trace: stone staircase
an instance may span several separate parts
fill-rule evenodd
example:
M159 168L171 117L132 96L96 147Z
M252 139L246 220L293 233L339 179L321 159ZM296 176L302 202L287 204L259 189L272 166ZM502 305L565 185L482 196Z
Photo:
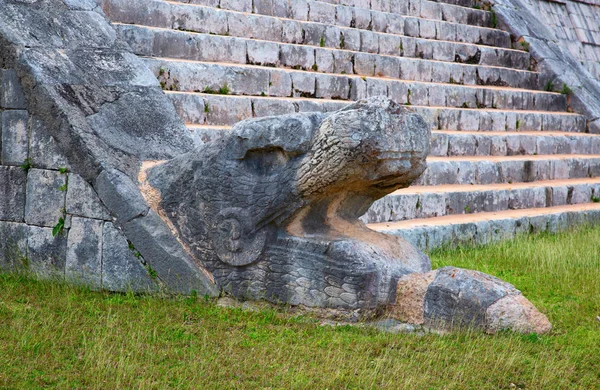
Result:
M361 98L385 95L421 114L433 127L429 168L414 186L396 192L376 203L362 219L376 230L402 235L424 250L451 244L491 242L525 232L557 231L576 224L597 222L600 208L600 135L588 134L586 117L568 111L568 95L556 92L546 76L536 72L526 44L512 42L509 33L496 29L494 13L478 9L478 2L467 0L454 1L324 0L98 0L121 36L152 70L183 119L200 143L213 139L241 120L296 112L333 111Z

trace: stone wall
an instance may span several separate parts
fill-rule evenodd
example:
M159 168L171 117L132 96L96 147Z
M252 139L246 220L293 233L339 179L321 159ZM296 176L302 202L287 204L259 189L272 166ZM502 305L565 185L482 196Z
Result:
M514 39L530 52L536 63L536 70L547 75L546 89L562 92L568 94L568 104L571 111L585 115L588 121L588 131L592 133L600 133L600 83L598 79L598 62L600 58L599 34L600 7L592 2L563 1L551 2L540 0L493 0L493 10L497 16L498 27L510 32Z
M149 207L137 187L138 174L144 161L169 159L194 148L193 137L176 114L173 106L163 93L157 80L120 39L93 0L7 0L0 3L0 66L2 78L2 146L0 184L4 196L0 209L0 269L25 268L44 278L50 277L110 290L148 292L160 289L166 292L217 295L217 288L199 261L190 257L172 232Z
M527 3L544 24L552 29L557 41L571 53L596 79L600 81L600 2L596 0L584 1L578 1L562 0L558 1L528 0Z
M0 74L0 106L2 121L2 148L0 158L0 189L2 193L0 207L0 268L11 269L26 269L42 279L49 278L85 284L93 288L123 291L130 290L156 292L159 286L154 272L114 223L111 214L99 199L94 189L80 175L72 173L68 160L63 154L41 118L29 112L17 74L14 69L1 69Z

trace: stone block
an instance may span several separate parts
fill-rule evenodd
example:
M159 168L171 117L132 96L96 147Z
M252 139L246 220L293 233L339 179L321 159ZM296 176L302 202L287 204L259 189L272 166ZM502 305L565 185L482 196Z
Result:
M7 165L21 165L28 157L29 136L28 135L28 120L29 116L27 111L23 110L10 110L2 112L2 127L1 156L2 164Z
M367 97L384 96L388 96L388 83L386 80L377 78L367 78Z
M347 100L350 94L350 80L346 77L332 77L329 75L316 75L316 98L336 99L340 99Z
M176 112L186 123L199 124L204 124L206 117L206 110L210 110L205 105L203 98L190 94L171 94L169 97L174 106Z
M26 102L16 71L13 69L0 69L0 107L7 109L26 109Z
M367 9L370 7L365 7L353 8L354 14L355 28L362 30L369 28L371 21L371 12Z
M315 66L314 70L319 72L326 73L333 73L334 69L334 64L333 51L324 49L317 48L319 49L315 49Z
M247 40L243 39L223 36L207 35L194 35L197 46L189 57L181 54L175 56L174 58L180 58L195 59L203 61L225 62L243 64L247 63L247 53L246 46ZM184 37L184 45L189 41L189 37ZM181 52L181 48L177 52Z
M268 96L289 97L292 93L292 78L290 72L277 71L273 71L275 72L270 72L268 92Z
M302 24L296 21L290 20L283 24L282 37L282 42L286 43L299 44L303 43Z
M315 59L314 48L309 47L305 46L291 45L282 45L280 49L280 61L281 65L292 68L300 68L304 70L312 70L312 68L315 63Z
M359 75L370 76L375 75L375 71L377 56L372 54L366 53L356 53L354 57L354 65L355 73Z
M36 167L44 169L50 169L57 170L61 168L71 168L66 158L60 149L59 146L54 138L49 132L42 120L36 117L32 117L30 121L29 153L29 157Z
M309 11L309 20L312 22L322 23L330 25L334 25L336 17L336 9L335 5L329 4L323 2L317 1L311 1Z
M279 45L274 42L267 42L261 41L249 40L247 43L247 50L248 60L250 64L269 66L274 66L278 65L279 61Z
M103 225L102 246L102 287L107 290L124 292L131 291L138 293L148 293L158 291L158 286L157 281L149 273L143 264L143 259L135 249L130 247L126 238L119 229L109 222Z
M71 226L68 233L67 250L65 269L65 277L69 282L85 285L97 289L101 288L102 237L104 221L76 217L72 217Z
M405 18L402 16L393 14L389 14L387 15L388 23L387 30L386 32L390 34L404 35L406 33L404 32Z
M373 12L371 13L372 19L372 24L371 22L372 29L373 31L378 32L384 33L387 31L388 21L387 13L381 12ZM383 35L379 36L383 38Z
M438 270L435 279L428 287L424 303L425 311L424 316L426 325L439 325L454 328L478 326L485 325L487 308L500 299L508 295L514 295L521 294L513 286L496 278L477 271L464 270L452 267L445 267Z
M81 217L97 219L110 220L111 216L106 208L101 202L93 188L81 176L71 173L68 176L68 181L66 199L66 210L68 214L70 214Z
M27 255L30 270L39 277L51 279L60 279L64 278L65 270L67 247L67 234L64 232L53 237L52 228L39 227L35 226L28 226Z
M283 101L276 100L254 99L252 105L253 103L254 115L258 118L276 115L283 115L293 113L297 110L292 100L281 100Z
M23 222L25 210L25 204L26 174L24 170L19 167L0 166L0 220L4 221Z
M333 51L334 73L343 74L354 74L354 61L353 53L345 51ZM600 151L600 142L598 142L598 148Z
M234 98L214 95L214 96L206 97L204 105L209 108L207 113L206 111L206 122L210 125L233 125L238 122L247 119L252 118L252 104L250 98Z
M150 266L156 271L158 276L168 290L175 293L189 294L194 290L200 295L218 296L218 289L209 279L206 274L195 265L193 261L179 243L171 231L154 211L150 210L145 216L133 220L125 224L124 231L126 235Z
M361 30L361 52L378 54L379 50L379 35L373 32L365 30Z
M402 40L400 36L392 35L381 35L379 41L380 54L395 56L398 56L401 52ZM393 77L398 77L398 72L397 74Z
M293 91L294 96L298 96L311 97L315 95L316 87L316 74L312 73L300 72L292 72L291 75Z
M25 222L32 225L49 227L53 227L64 214L66 186L66 176L57 171L34 169L30 169L27 176L25 214Z
M220 7L224 9L227 9L242 12L252 12L252 0L221 0L220 3Z
M118 170L112 169L103 171L97 176L95 184L95 189L103 204L105 204L117 218L120 223L123 224L142 215L145 215L149 207L140 192L136 184L127 176Z
M26 263L27 239L27 224L0 221L0 270L22 270Z
M350 7L339 5L337 6L336 7L336 25L344 27L349 27L352 25L353 17L353 9Z
M301 20L305 21L308 20L308 16L309 8L307 0L295 0L290 2L290 6L289 15L290 18L296 20Z

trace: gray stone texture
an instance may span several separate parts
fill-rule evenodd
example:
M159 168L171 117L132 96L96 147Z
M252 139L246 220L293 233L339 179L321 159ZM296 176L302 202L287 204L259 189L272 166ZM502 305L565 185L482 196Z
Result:
M76 217L72 217L71 226L68 232L67 251L66 255L65 276L68 281L72 283L85 285L97 289L101 288L102 251L103 221Z
M26 172L19 167L0 166L0 221L23 222L25 210Z
M435 278L428 287L424 300L424 314L425 324L437 326L458 327L468 327L485 325L487 308L505 296L509 295L521 294L513 286L494 277L476 271L464 270L451 267L446 267L438 270Z
M80 176L76 174L70 173L68 175L68 187L66 195L66 213L76 216L97 219L110 220L111 217L108 211L100 201L96 193L89 183L88 183Z
M65 274L65 266L67 255L67 236L66 232L53 236L53 229L35 226L28 226L27 251L29 270L38 277L46 279L63 279Z
M27 191L25 207L25 222L32 225L50 227L55 226L60 218L64 216L66 186L66 175L56 171L44 170L33 168L27 173Z
M158 291L158 286L157 281L150 276L147 269L143 265L143 259L141 256L137 257L134 248L130 248L126 238L121 231L110 222L106 222L103 227L102 244L102 288L112 291L131 291L139 293L149 293Z
M28 157L29 138L28 133L28 112L25 110L7 110L2 113L1 162L5 165L22 165Z
M58 170L62 168L71 169L70 165L54 138L50 133L42 120L36 117L31 117L30 122L29 153L30 159L37 168L46 169Z
M494 0L494 8L500 27L510 32L519 40L527 42L529 51L538 64L538 70L550 76L550 82L559 89L564 85L568 86L572 92L569 96L569 106L576 112L582 113L591 121L597 120L600 116L600 81L590 74L580 59L575 56L573 50L569 50L571 44L580 44L581 37L576 35L567 38L561 35L562 29L566 28L573 20L577 20L576 2L567 1L565 9L553 12L560 17L552 16L553 21L548 20L548 12L544 9L540 9L541 1L525 2L521 0ZM599 12L595 10L595 18ZM584 28L581 24L578 28Z
M9 271L14 270L21 270L26 263L27 249L27 225L22 223L6 222L0 221L0 250L0 270L5 270Z
M9 109L25 109L26 107L25 97L22 90L16 71L13 69L0 69L0 108Z

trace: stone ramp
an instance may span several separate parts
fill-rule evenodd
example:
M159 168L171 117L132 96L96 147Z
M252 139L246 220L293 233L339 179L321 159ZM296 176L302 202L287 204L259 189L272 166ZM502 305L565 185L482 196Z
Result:
M533 231L557 231L576 224L596 222L599 208L600 136L589 133L587 117L571 111L569 89L557 92L549 75L537 72L526 43L512 42L509 34L497 28L494 13L479 9L479 3L468 0L442 2L426 1L350 0L312 1L187 0L175 1L149 0L103 0L101 5L119 33L156 76L181 117L200 143L214 139L241 120L300 112L332 112L354 100L381 95L411 107L425 118L433 130L428 169L412 188L398 191L376 203L362 219L374 229L407 237L424 250L450 244L485 243Z

